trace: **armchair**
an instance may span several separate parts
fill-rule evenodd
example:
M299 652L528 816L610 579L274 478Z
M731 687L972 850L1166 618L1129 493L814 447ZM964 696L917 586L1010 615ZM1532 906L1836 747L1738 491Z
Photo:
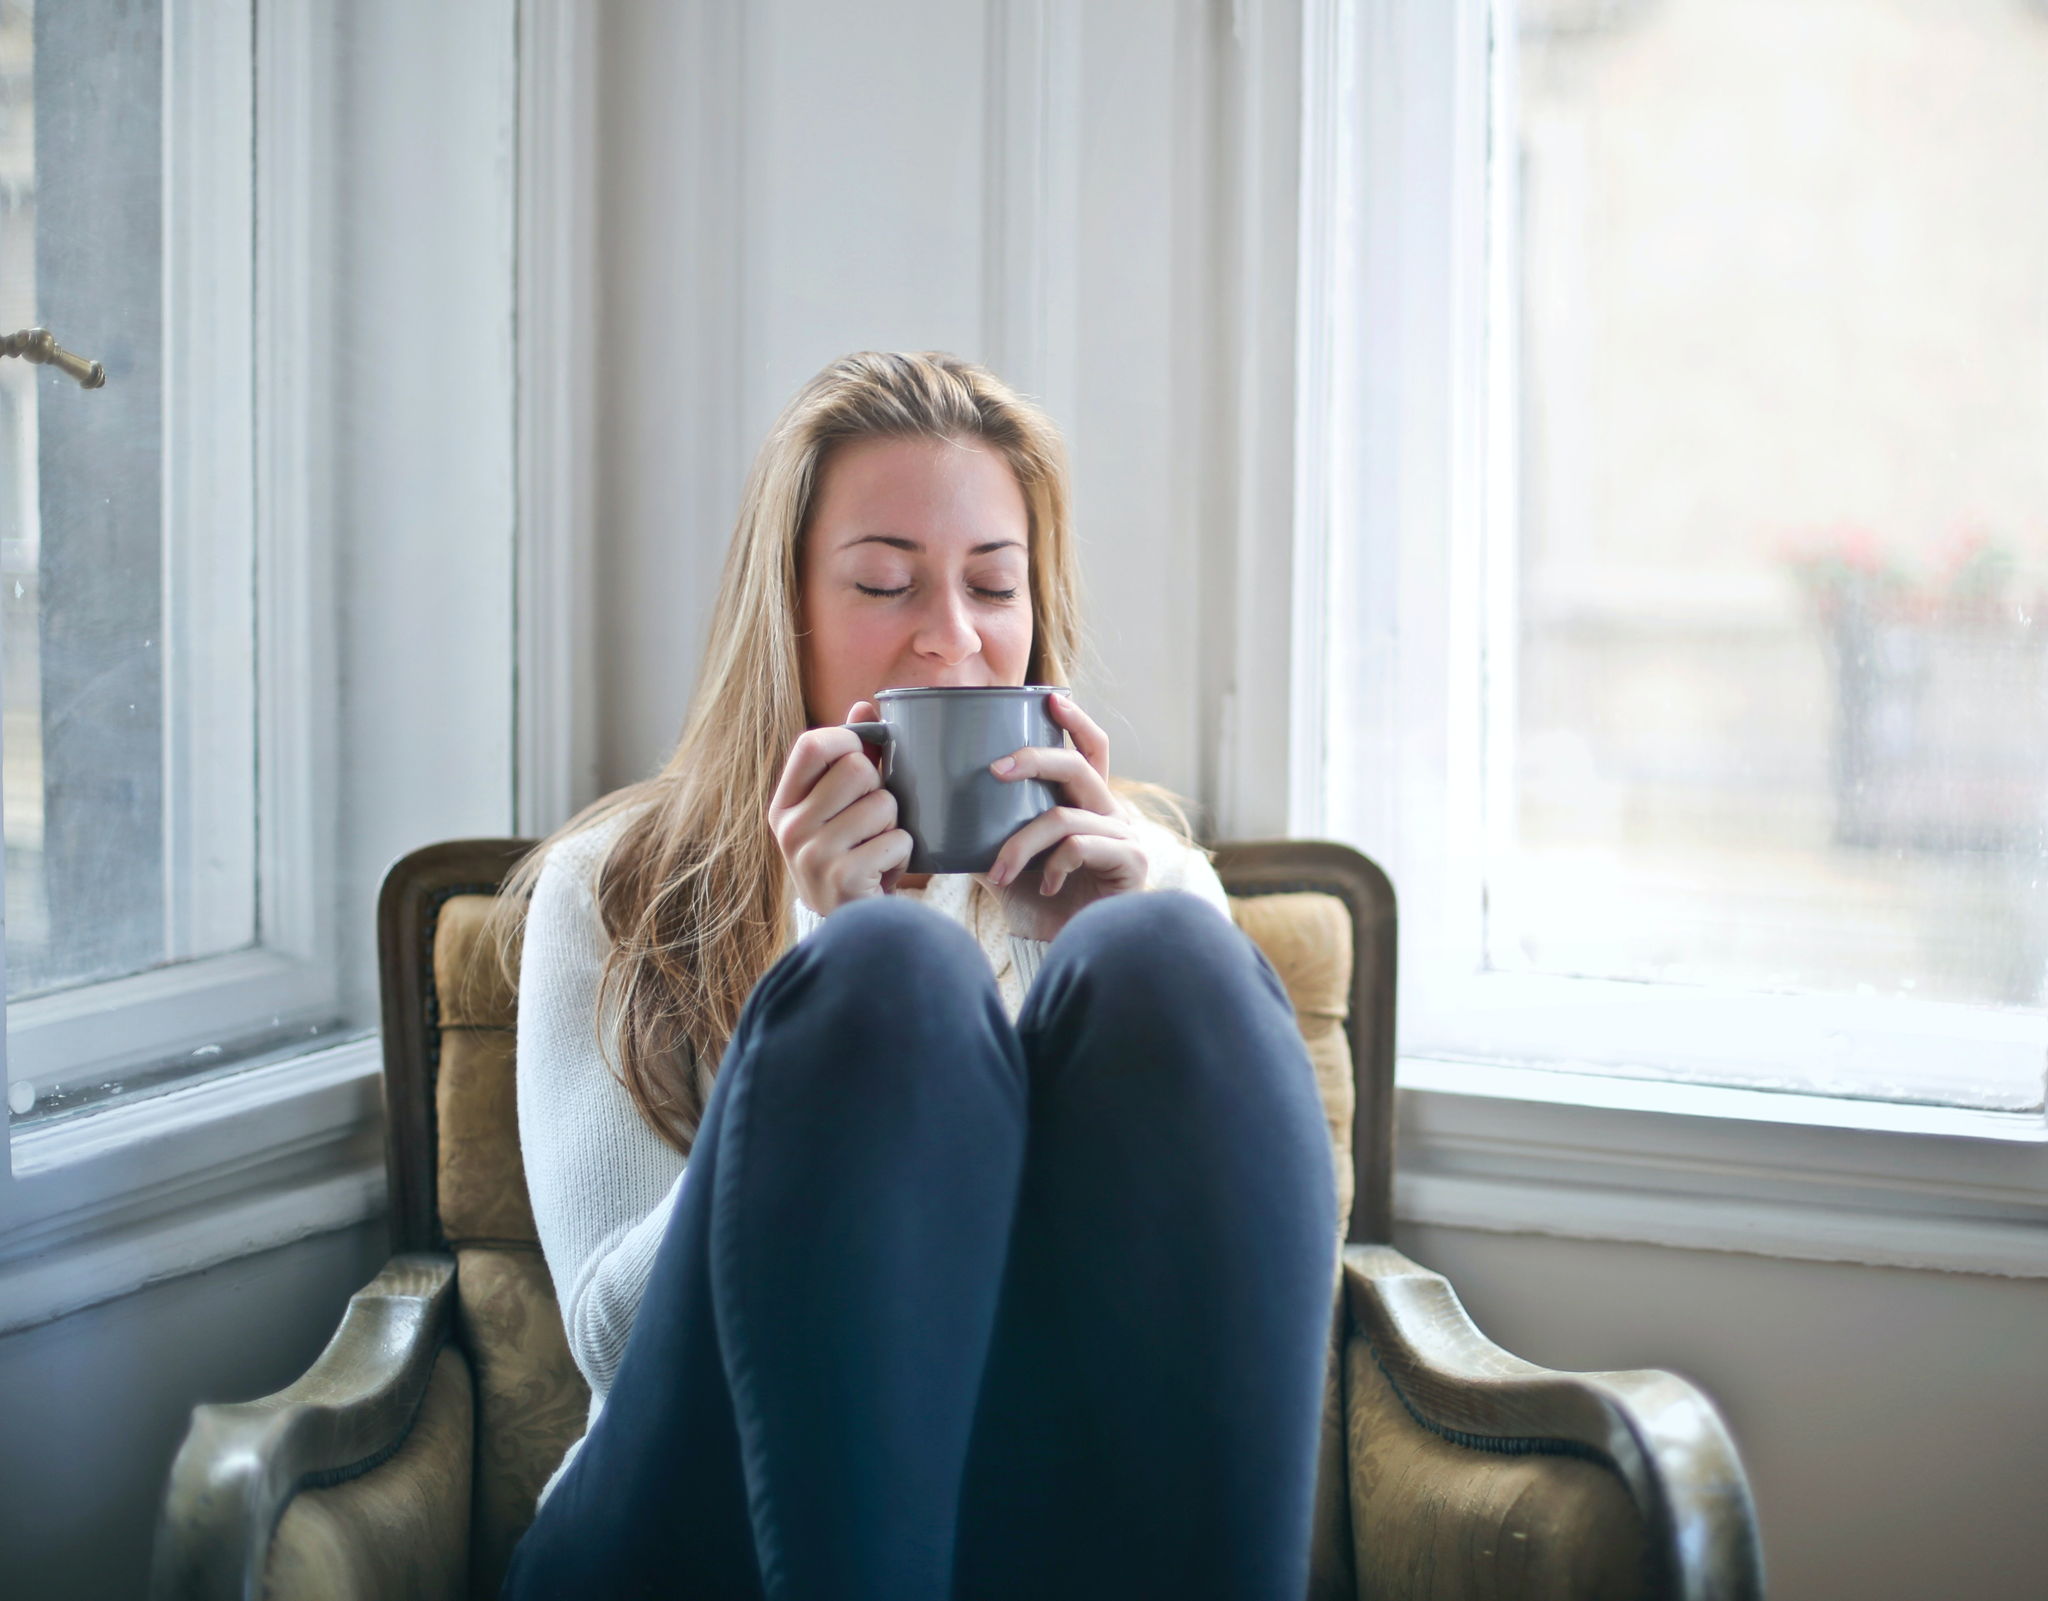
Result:
M326 1350L294 1385L255 1402L198 1406L166 1487L151 1579L156 1601L493 1597L543 1480L582 1425L588 1396L570 1357L525 1194L512 1083L516 1002L480 937L491 897L530 841L477 839L430 846L400 860L385 879L379 911L393 1259L353 1300ZM1333 1321L1313 1532L1311 1597L1402 1601L1588 1601L1593 1598L1747 1601L1763 1594L1754 1510L1736 1449L1709 1401L1686 1381L1662 1372L1578 1374L1543 1370L1499 1350L1467 1319L1448 1283L1391 1248L1395 903L1387 878L1359 853L1333 843L1284 841L1222 845L1215 861L1237 921L1271 958L1290 993L1319 1082L1338 1164L1333 1221L1345 1240Z

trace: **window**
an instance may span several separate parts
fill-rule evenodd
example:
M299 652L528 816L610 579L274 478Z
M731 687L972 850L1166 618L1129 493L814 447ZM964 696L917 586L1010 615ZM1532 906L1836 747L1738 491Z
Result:
M67 348L107 364L107 387L84 392L47 369L0 361L16 407L0 440L0 500L8 508L5 766L8 840L10 1140L0 1179L0 1331L28 1326L151 1281L373 1217L385 1202L379 1147L377 892L392 861L435 840L512 835L519 754L542 802L566 718L538 715L518 751L517 661L550 688L575 671L557 636L520 654L516 438L534 439L539 461L555 436L518 425L515 324L519 27L547 7L363 7L311 0L197 6L142 0L0 0L0 171L11 203L0 221L0 292L13 327L49 323ZM523 554L544 573L583 522L535 516ZM102 540L97 568L56 581L80 526ZM535 322L568 325L534 272ZM92 781L118 766L125 785L101 794ZM133 407L125 431L96 406ZM536 802L529 829L561 821Z
M71 1170L99 1149L71 1113L203 1076L237 1083L160 1109L165 1129L264 1099L286 1148L305 1146L292 1088L375 1075L377 889L394 858L436 840L513 832L515 689L514 281L517 8L363 10L321 0L193 6L131 0L7 4L8 194L33 199L5 216L8 303L108 369L106 388L83 392L47 368L26 368L34 409L0 444L16 515L8 556L39 583L33 623L8 613L5 740L10 913L9 1100L36 1207L75 1204ZM63 546L85 528L102 541L87 572L70 574ZM358 1113L346 1093L311 1110L345 1136ZM131 1105L119 1124L135 1131L156 1114ZM15 273L33 262L33 305ZM203 1169L202 1138L178 1149Z
M2048 162L2048 14L2034 4L1813 0L1796 8L1716 0L1476 0L1435 9L1382 0L1364 37L1348 136L1356 139L1358 363L1331 414L1363 452L1334 486L1329 659L1332 823L1390 862L1404 891L1404 1053L2024 1113L2042 1109L2048 1023L2048 453L2048 220L2029 184Z

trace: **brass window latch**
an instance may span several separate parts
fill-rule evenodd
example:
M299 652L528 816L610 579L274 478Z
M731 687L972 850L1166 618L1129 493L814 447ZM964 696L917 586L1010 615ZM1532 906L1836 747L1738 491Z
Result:
M60 348L49 330L36 327L0 337L0 357L18 356L32 363L53 365L88 389L102 387L106 383L103 363L84 359Z

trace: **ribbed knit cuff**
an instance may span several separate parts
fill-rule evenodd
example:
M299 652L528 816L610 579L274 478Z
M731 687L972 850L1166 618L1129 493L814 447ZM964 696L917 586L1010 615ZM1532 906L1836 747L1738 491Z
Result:
M1029 939L1011 934L1008 938L1014 968L1023 989L1027 992L1036 978L1049 942Z

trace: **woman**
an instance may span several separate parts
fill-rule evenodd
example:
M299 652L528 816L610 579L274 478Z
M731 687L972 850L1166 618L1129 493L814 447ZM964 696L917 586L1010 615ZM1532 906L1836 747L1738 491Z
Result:
M1104 731L1068 699L1053 704L1074 748L1019 750L1004 777L1045 779L1062 802L1011 836L990 874L906 877L910 842L863 746L840 723L873 717L875 691L897 685L1063 683L1079 644L1063 449L1049 421L984 370L946 355L861 353L833 363L792 400L762 448L747 485L700 682L679 747L658 775L593 805L527 859L500 902L524 914L517 1068L520 1132L535 1215L573 1354L593 1393L589 1428L550 1481L507 1579L507 1596L1301 1596L1334 1259L1331 1157L1310 1067L1278 977L1234 925L1207 857L1130 798L1165 793L1110 777Z

